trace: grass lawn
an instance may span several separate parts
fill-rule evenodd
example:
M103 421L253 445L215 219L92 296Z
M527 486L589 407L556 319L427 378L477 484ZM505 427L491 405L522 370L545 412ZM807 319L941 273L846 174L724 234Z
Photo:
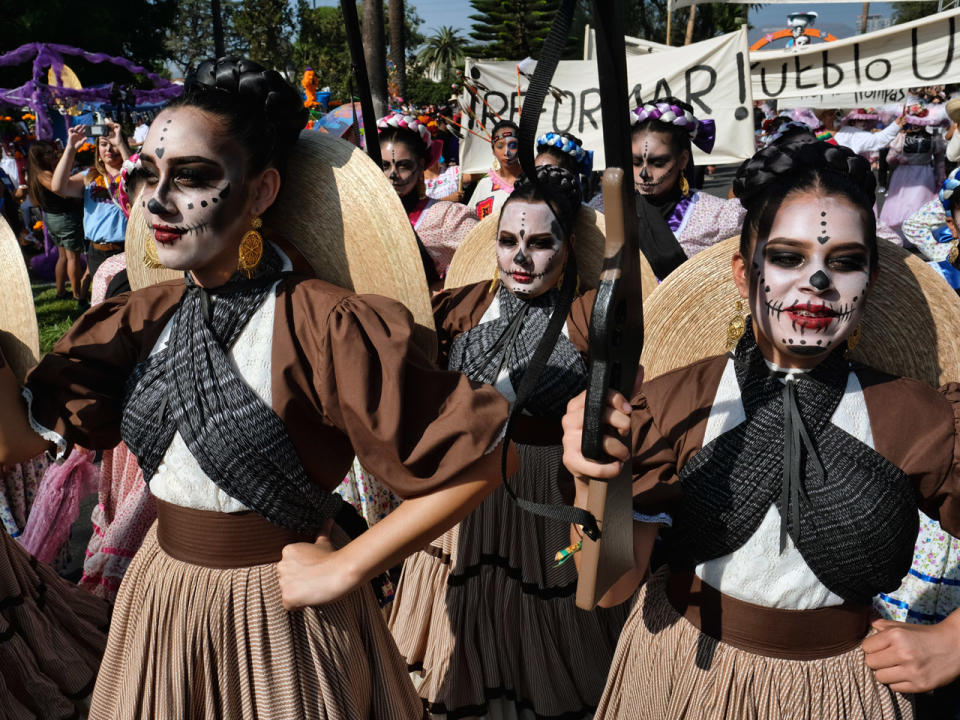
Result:
M31 286L33 294L39 328L40 351L42 355L50 351L53 346L72 325L81 314L77 307L77 303L72 298L57 300L55 286L51 283L44 283L32 282Z

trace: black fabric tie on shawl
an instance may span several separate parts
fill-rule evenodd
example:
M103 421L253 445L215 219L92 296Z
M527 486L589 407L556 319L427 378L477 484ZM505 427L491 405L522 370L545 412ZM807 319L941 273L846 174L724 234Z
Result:
M734 552L754 534L773 503L781 515L781 553L788 535L819 580L831 591L847 601L867 603L876 593L896 589L909 568L919 524L913 489L904 473L880 454L831 422L845 390L849 369L841 347L811 371L785 381L783 373L770 373L753 335L750 321L736 349L734 363L746 420L706 445L679 472L683 495L670 535L670 564L676 569L687 568Z
M137 457L147 483L153 477L177 430L207 476L226 493L277 525L299 532L317 533L326 519L336 516L342 505L341 497L317 487L307 476L283 422L242 379L228 353L253 315L263 304L281 274L282 260L269 243L264 244L264 256L252 280L236 274L224 285L210 290L199 286L186 274L187 289L173 318L167 346L137 366L128 383L121 427L123 439Z
M507 369L513 389L518 390L540 340L545 334L551 316L557 305L558 291L551 290L536 298L524 301L500 284L498 288L499 315L497 319L482 324L458 336L452 344L448 366L450 370L458 370L473 380L493 385L503 370ZM570 340L560 334L525 408L532 415L539 417L561 417L569 399L585 388L587 368L582 356Z

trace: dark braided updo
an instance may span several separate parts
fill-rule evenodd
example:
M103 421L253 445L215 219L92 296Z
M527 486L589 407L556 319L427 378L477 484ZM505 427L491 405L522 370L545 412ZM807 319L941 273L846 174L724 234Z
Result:
M187 76L182 95L168 103L167 108L194 107L219 116L224 120L228 131L248 152L248 166L252 174L273 166L283 173L287 154L296 142L307 121L308 113L298 92L276 71L267 69L251 60L229 56L215 60L206 60Z
M868 162L848 148L822 142L792 141L787 137L764 148L742 163L733 182L733 192L747 210L740 239L740 252L746 259L756 237L768 234L779 207L792 195L809 191L828 197L844 197L860 211L864 229L864 239L870 251L870 268L875 270L877 263L876 219L873 211L876 183Z
M567 238L571 235L574 223L582 205L582 195L577 176L563 167L551 165L537 166L535 180L522 174L515 182L513 191L504 204L517 200L525 200L531 202L546 202L556 217Z

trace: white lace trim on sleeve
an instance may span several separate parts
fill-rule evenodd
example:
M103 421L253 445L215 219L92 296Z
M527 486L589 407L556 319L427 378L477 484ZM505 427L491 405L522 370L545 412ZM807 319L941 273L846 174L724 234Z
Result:
M44 439L57 445L57 452L54 458L58 463L62 463L66 457L68 446L67 440L54 431L47 428L40 424L34 417L32 411L33 396L30 388L24 387L22 391L22 395L26 401L29 421L32 429Z

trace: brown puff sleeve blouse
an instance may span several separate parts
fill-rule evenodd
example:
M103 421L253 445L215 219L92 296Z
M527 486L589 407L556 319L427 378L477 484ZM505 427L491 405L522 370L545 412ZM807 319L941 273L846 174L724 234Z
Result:
M853 369L862 387L876 451L904 471L916 490L919 510L940 521L943 529L954 536L960 533L960 385L952 383L937 390L918 380L891 376L866 366L855 365ZM644 382L642 390L633 399L632 434L634 453L634 508L648 514L666 509L683 498L676 473L702 448L708 418L728 357L718 355Z
M488 463L491 476L497 476L497 454L488 452L500 439L508 409L507 402L493 388L473 383L460 374L437 370L412 343L412 318L399 303L379 296L360 296L322 281L286 276L278 285L271 357L272 405L286 426L309 477L326 490L333 490L341 481L356 454L367 468L402 497L418 496L445 484L479 460ZM148 357L186 289L182 280L167 282L109 300L86 313L27 378L33 421L72 442L90 448L111 448L121 440L120 423L127 380L137 363Z

